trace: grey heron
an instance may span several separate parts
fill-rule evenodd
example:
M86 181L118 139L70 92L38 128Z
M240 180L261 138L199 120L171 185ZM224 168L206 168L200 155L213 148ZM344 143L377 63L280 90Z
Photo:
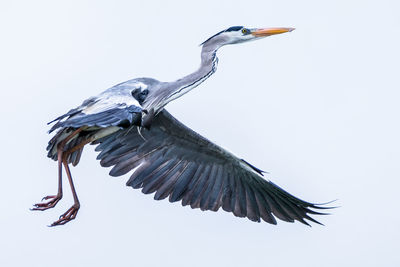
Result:
M97 157L103 167L113 167L110 172L110 176L120 176L133 171L126 185L135 188L142 188L142 192L146 194L155 193L154 198L158 200L168 198L170 202L181 201L184 206L189 205L193 208L216 211L220 208L239 217L246 217L253 221L263 221L273 224L277 223L276 218L289 222L298 221L309 226L307 220L319 224L310 214L318 215L323 213L315 210L329 208L321 205L304 201L288 193L272 182L263 177L263 171L206 139L181 123L164 109L169 102L185 94L206 80L216 71L218 60L215 52L224 45L236 44L259 39L268 36L292 31L294 28L248 28L241 26L234 26L217 33L202 43L201 56L201 65L197 71L173 82L161 82L151 78L137 78L116 85L93 97L88 98L79 106L58 117L49 123L55 123L48 133L58 130L48 144L48 157L58 162L58 194L44 197L41 203L34 204L33 210L46 210L55 206L63 196L62 183L62 166L65 169L75 203L50 226L62 225L76 218L80 205L70 171L69 164L76 166L79 162L84 146L88 144L98 145L95 150L100 152Z

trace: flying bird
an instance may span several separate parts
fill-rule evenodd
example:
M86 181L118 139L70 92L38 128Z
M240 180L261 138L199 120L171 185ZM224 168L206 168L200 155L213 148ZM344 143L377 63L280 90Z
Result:
M291 32L294 28L248 28L241 26L234 26L215 34L202 43L201 64L197 71L173 82L163 82L150 78L137 78L116 85L93 97L88 98L79 106L58 117L48 124L54 123L48 133L56 132L47 145L48 157L58 162L58 194L44 197L41 203L34 204L33 210L45 210L55 207L63 196L62 183L62 170L64 166L75 203L50 226L62 225L76 218L80 205L73 182L69 165L76 166L79 162L84 146L88 144L98 145L95 150L100 152L97 157L103 167L111 167L110 176L119 176L132 172L126 185L137 189L141 187L144 194L155 193L154 199L158 200L168 198L170 202L181 201L183 206L189 205L193 208L216 211L220 208L239 217L246 217L252 221L263 221L273 224L277 223L276 218L289 222L298 221L309 226L307 221L319 223L309 215L326 214L316 210L327 209L328 207L304 201L290 194L272 182L264 178L263 171L206 139L181 123L163 108L170 102L189 92L215 73L218 61L216 54L217 50L225 45L242 43L282 33Z

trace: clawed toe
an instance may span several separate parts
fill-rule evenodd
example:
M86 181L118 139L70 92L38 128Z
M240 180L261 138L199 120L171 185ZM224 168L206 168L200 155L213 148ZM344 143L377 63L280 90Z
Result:
M75 204L70 208L63 214L58 218L60 219L56 221L49 225L51 227L59 225L63 225L72 220L76 218L78 211L80 207L79 204Z
M48 195L50 196L46 196L41 200L49 200L49 201L42 203L37 203L33 205L35 207L30 209L32 210L38 210L42 211L55 207L57 203L61 200L62 196L63 195Z

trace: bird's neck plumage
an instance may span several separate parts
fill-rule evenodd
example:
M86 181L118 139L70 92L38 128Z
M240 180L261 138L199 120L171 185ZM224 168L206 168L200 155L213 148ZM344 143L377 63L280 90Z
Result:
M201 56L201 64L198 70L174 82L174 91L170 94L168 98L168 102L169 102L179 97L193 89L199 85L212 75L217 70L218 59L216 55L217 50L219 47L212 46L208 46L205 44L202 49Z

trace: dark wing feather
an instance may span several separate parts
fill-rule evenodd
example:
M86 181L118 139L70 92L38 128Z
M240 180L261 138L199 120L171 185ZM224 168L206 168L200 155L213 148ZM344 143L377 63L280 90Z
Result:
M221 208L239 217L246 217L253 221L260 221L260 219L272 224L276 224L276 217L284 221L292 222L296 220L308 225L307 220L319 223L307 214L323 214L313 210L327 208L298 199L271 182L264 179L261 170L238 158L204 138L179 122L164 110L155 117L150 130L142 129L140 135L136 127L127 128L96 141L97 146L96 151L101 151L98 157L101 161L101 166L114 166L110 173L113 177L122 175L138 167L133 173L126 184L135 188L143 188L142 192L146 194L156 192L154 198L158 200L168 197L170 202L182 200L182 205L189 205L193 208L216 211Z
M127 126L133 124L141 125L139 123L141 119L141 113L142 109L134 105L128 106L124 104L114 105L108 109L95 113L85 113L85 109L78 111L70 112L57 118L57 123L49 130L49 134L50 133L59 128L79 128L83 126L93 127L94 126L100 127L119 126Z
M131 125L140 125L141 121L141 108L134 105L128 106L125 104L119 104L111 103L108 105L101 104L101 109L97 112L89 113L86 108L96 108L99 102L94 100L92 101L86 101L79 107L70 111L51 122L57 121L50 130L49 134L58 128L59 130L49 142L47 148L48 156L54 160L57 160L57 145L75 129L85 127L84 131L80 132L78 136L70 141L65 148L65 151L84 141L91 135L89 133L95 133L100 128L104 128L112 126L127 127ZM68 162L76 166L79 162L83 149L79 149L71 154L68 159ZM130 149L130 147L125 147L122 149ZM111 141L109 140L105 145Z

